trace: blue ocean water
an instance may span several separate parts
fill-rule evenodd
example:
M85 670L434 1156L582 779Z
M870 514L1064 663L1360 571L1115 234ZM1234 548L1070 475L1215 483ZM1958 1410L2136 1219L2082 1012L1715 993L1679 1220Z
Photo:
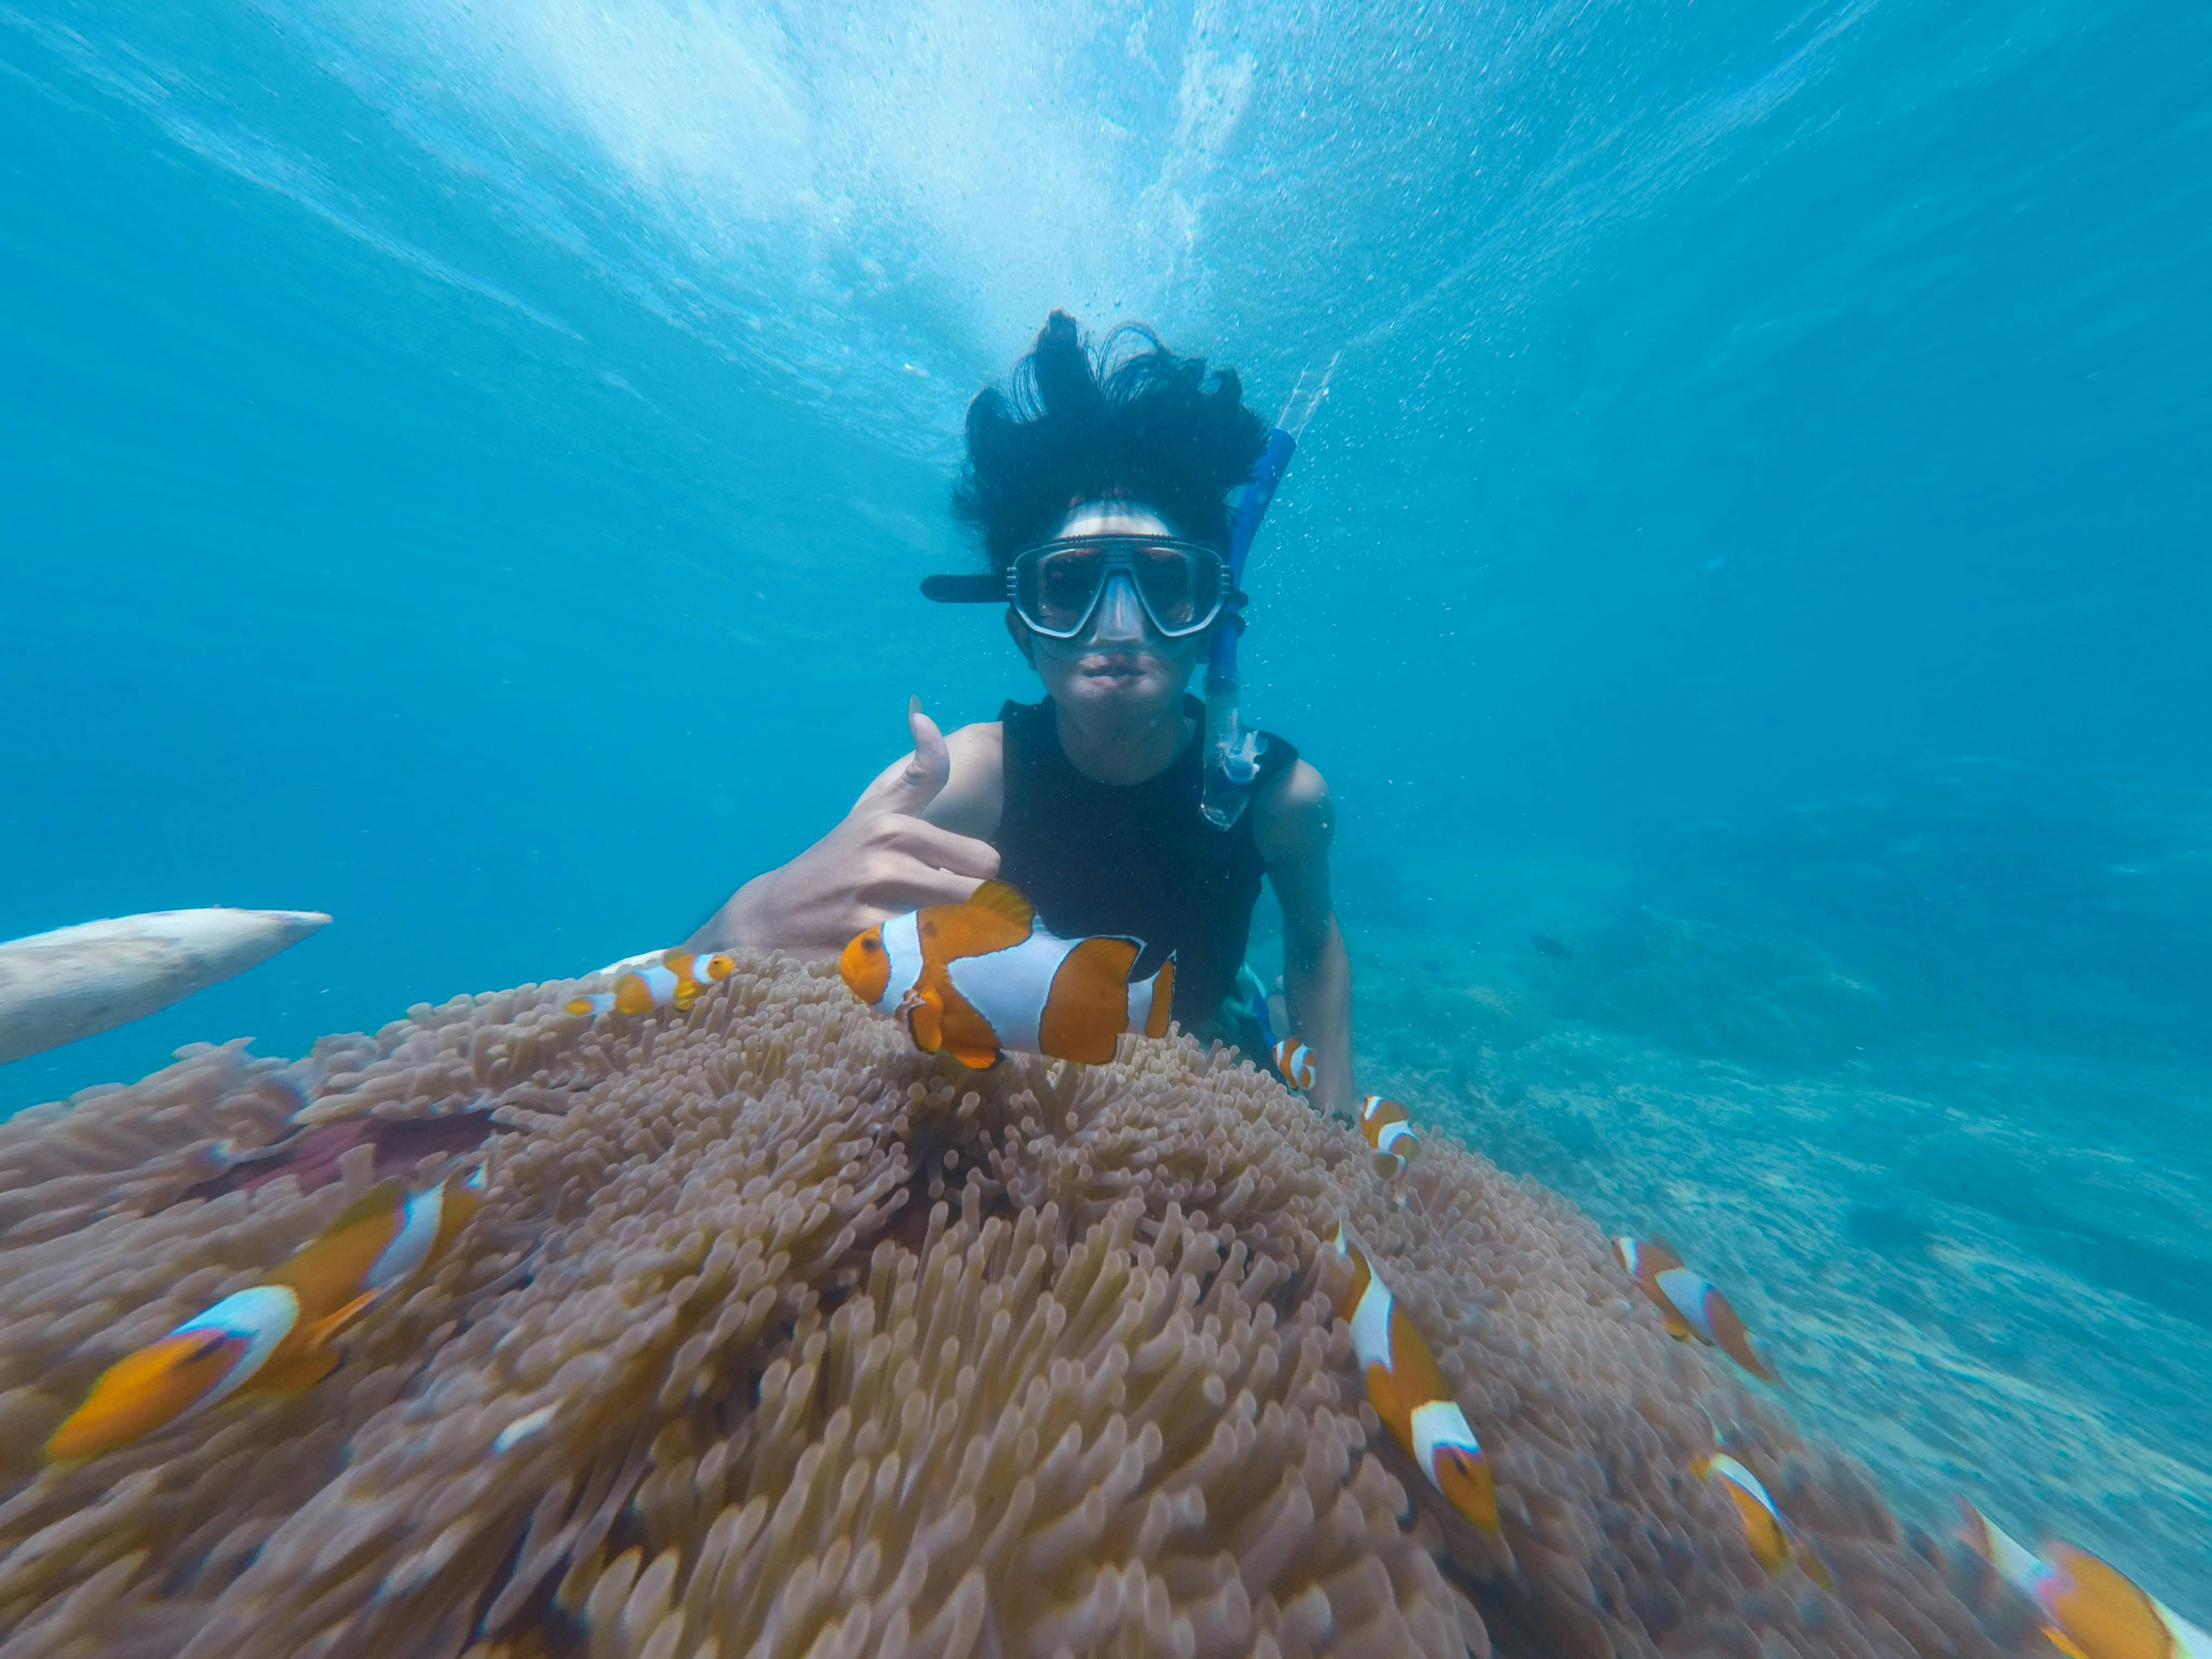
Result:
M2212 1622L2212 1432L2198 1383L2212 1346L2212 11L2177 3L1672 0L1651 5L885 4L878 8L267 0L241 8L0 3L0 939L108 914L214 903L325 908L335 924L278 961L139 1024L0 1070L0 1111L153 1068L179 1042L248 1034L276 1054L459 992L567 974L682 935L741 878L806 843L898 748L909 692L951 724L1028 689L993 617L922 606L915 578L968 560L945 509L965 400L1005 371L1055 304L1239 365L1263 407L1333 354L1340 364L1256 554L1247 702L1330 777L1364 1067L1619 1227L1664 1231L1727 1280L1800 1377L1799 1413L1872 1459L1899 1502L1929 1519L1954 1486L2112 1555L2198 1620Z

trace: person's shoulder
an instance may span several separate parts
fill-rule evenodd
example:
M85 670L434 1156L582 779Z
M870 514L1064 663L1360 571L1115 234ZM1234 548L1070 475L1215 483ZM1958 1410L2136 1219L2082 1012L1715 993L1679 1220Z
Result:
M973 723L956 729L945 737L956 769L963 763L997 766L1002 761L1005 740L1003 722L997 720Z
M1273 817L1288 820L1303 820L1328 811L1331 798L1325 778L1313 764L1301 757L1282 770L1265 787L1255 802L1255 808Z
M1271 863L1283 858L1311 854L1325 849L1334 830L1334 805L1325 778L1311 763L1300 757L1268 781L1255 797L1253 806L1255 839L1263 856Z

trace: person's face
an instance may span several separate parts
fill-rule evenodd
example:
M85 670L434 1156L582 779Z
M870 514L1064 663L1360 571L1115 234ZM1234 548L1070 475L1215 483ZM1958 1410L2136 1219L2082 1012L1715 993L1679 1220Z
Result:
M1010 611L1009 628L1059 706L1085 727L1115 729L1146 727L1177 709L1209 636L1205 633L1170 640L1152 625L1126 571L1111 572L1096 609L1082 635L1063 641L1033 633ZM1175 532L1162 517L1136 502L1109 501L1079 504L1049 533L1054 538L1094 535L1170 536Z

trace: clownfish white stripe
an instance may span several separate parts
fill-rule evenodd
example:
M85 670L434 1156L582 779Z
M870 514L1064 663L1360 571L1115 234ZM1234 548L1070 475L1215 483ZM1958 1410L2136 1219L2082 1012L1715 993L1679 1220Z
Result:
M1437 1451L1455 1448L1478 1460L1485 1455L1482 1449L1455 1400L1431 1401L1415 1407L1411 1413L1414 1461L1425 1472L1435 1469Z
M263 1285L234 1293L176 1328L170 1334L174 1337L207 1330L248 1345L222 1379L191 1407L195 1412L210 1407L237 1390L259 1371L299 1319L300 1305L296 1294L287 1286Z
M888 976L884 992L874 1006L878 1012L891 1014L916 984L922 972L923 960L918 930L918 912L907 912L887 920L882 926L881 935L888 963Z
M1707 1465L1709 1476L1716 1476L1742 1491L1774 1520L1778 1527L1786 1527L1787 1523L1769 1493L1755 1474L1739 1461L1723 1452L1716 1452L1710 1456Z
M403 1205L401 1224L397 1232L368 1267L362 1282L367 1289L380 1292L406 1281L426 1262L437 1236L443 1209L444 1187L441 1183L408 1198Z
M1419 1138L1409 1122L1397 1122L1383 1126L1377 1135L1377 1149L1385 1152L1391 1152L1399 1140L1410 1138L1418 1145Z
M611 992L591 994L573 999L566 1005L567 1011L572 1013L583 1014L595 1019L612 1012L616 1000L614 994Z
M1655 1281L1670 1304L1705 1342L1718 1346L1718 1340L1711 1328L1706 1296L1713 1288L1709 1280L1685 1267L1672 1267L1656 1273Z
M1983 1553L2002 1580L2033 1598L2039 1585L2054 1576L2048 1565L2039 1557L1995 1525L1984 1520Z
M954 990L990 1025L1002 1048L1032 1053L1040 1051L1040 1027L1056 975L1069 954L1082 942L1035 932L1019 943L987 954L957 958L945 964L945 974Z
M1391 1358L1389 1327L1394 1299L1379 1276L1370 1271L1370 1279L1350 1319L1354 1354L1363 1367L1377 1364L1389 1370Z
M653 965L635 970L646 986L656 1005L666 1002L675 995L678 982L674 973L664 965Z

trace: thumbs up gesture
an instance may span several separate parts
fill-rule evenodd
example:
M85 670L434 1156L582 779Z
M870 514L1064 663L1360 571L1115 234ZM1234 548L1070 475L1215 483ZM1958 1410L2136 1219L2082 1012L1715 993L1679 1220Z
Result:
M937 798L951 778L950 750L939 727L922 710L919 696L910 696L907 717L913 752L908 758L887 769L866 789L848 815L848 820L866 816L918 816Z
M694 949L743 945L780 947L804 954L830 954L842 949L854 934L890 915L928 905L962 902L999 870L998 851L989 843L942 827L923 816L951 781L952 763L946 740L915 697L909 701L908 720L913 750L872 781L840 824L797 858L745 884L687 944Z

